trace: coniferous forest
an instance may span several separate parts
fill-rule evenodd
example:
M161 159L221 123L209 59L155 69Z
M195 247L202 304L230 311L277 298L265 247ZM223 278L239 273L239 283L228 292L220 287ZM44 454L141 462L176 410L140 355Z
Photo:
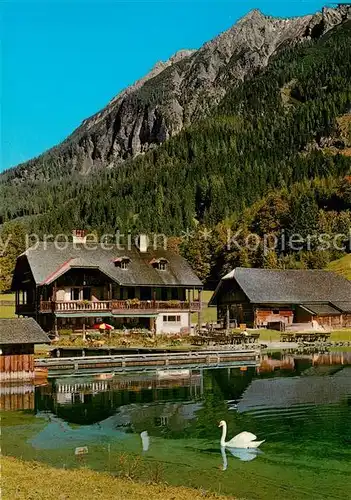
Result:
M203 280L210 284L218 281L219 276L235 266L294 267L322 267L351 248L347 239L351 225L351 22L348 21L327 33L322 38L283 48L270 61L267 67L248 78L230 91L207 118L195 123L159 147L113 168L96 170L89 175L67 174L55 156L55 150L41 162L41 177L23 176L23 170L13 169L0 175L0 223L3 237L10 232L17 234L16 250L20 249L25 230L39 234L64 232L70 233L73 228L84 228L100 234L108 232L157 232L171 236ZM240 232L239 240L253 232L259 236L270 235L273 240L281 241L283 235L298 233L306 237L301 251L296 252L277 244L268 251L260 245L256 249L227 247L228 232ZM315 241L307 241L307 235L345 233L345 250L320 248ZM13 259L11 255L3 255L0 264L5 271L0 287L6 288ZM180 238L191 232L191 238Z

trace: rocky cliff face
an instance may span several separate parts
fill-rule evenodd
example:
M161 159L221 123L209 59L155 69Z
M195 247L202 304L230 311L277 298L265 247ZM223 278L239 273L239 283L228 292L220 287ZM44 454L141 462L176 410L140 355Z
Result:
M126 159L143 153L149 149L158 145L210 111L222 98L227 90L259 68L266 66L271 56L284 46L320 36L344 20L351 17L351 8L347 6L340 6L334 9L326 8L318 14L288 19L279 19L266 16L257 10L253 10L230 29L206 44L197 51L185 50L179 52L166 62L158 63L148 75L118 95L101 111L84 121L78 129L60 145L38 158L20 166L16 173L22 178L30 176L43 177L49 160L60 166L60 171L87 173L96 167L111 167L117 165Z

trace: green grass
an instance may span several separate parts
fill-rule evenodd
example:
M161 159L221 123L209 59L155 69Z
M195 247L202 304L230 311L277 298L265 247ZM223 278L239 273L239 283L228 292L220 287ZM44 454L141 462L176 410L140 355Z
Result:
M15 306L2 305L2 302L6 301L10 301L14 302L15 300L15 295L11 293L7 293L9 294L0 294L0 317L1 319L8 318L12 318L16 317L15 314Z
M341 275L350 280L351 280L351 254L349 254L342 257L342 258L335 261L333 261L328 265L327 269Z
M10 318L14 318L16 317L15 312L15 307L13 306L2 306L0 301L0 317L1 319Z
M27 462L17 459L3 456L1 460L2 464L2 499L7 500L13 499L24 500L33 499L40 500L59 499L72 500L81 498L95 500L106 500L113 498L136 500L142 500L146 498L157 500L199 500L203 498L214 499L219 497L199 490L183 487L177 487L160 484L144 484L136 482L129 477L123 478L116 478L111 475L82 468L73 470L58 469L34 462Z
M260 336L259 340L262 341L280 342L280 332L273 330L265 329L261 329L259 330Z
M341 330L337 330L332 332L330 340L337 342L338 341L351 341L351 329L345 329Z
M13 293L0 293L0 304L3 301L15 301L15 294Z
M331 335L330 340L334 342L351 342L351 329L344 329L342 330L337 330L332 332ZM265 341L280 342L280 332L272 330L264 329L260 329L260 341Z
M209 322L209 323L218 321L217 320L217 308L215 307L204 307L202 311L202 322L205 323ZM202 302L208 303L213 295L213 291L205 290L204 290L202 294ZM198 314L194 312L191 319L192 323L197 323L198 321Z

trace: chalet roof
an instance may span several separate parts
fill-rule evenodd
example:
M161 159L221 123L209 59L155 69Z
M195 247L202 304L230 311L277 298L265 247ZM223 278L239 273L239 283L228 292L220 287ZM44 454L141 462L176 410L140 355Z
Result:
M333 304L345 302L349 302L351 298L351 282L341 276L328 271L318 270L279 270L248 268L236 268L224 277L221 281L211 301L212 304L216 303L216 299L221 288L224 282L236 281L251 303L259 304L268 303L294 304L331 303Z
M169 262L165 257L161 257L159 258L153 258L150 262L151 265L160 263L161 262L169 263Z
M93 249L86 245L66 245L64 249L59 249L52 243L42 243L28 249L20 258L26 257L37 285L49 284L72 268L96 268L120 285L129 286L148 286L152 285L161 286L188 286L201 288L202 284L185 259L164 249L150 250L146 252L141 252L135 247L128 250L119 248L115 245L111 245L107 248L102 245L95 245ZM154 259L166 259L169 263L166 270L155 269L150 263ZM120 258L126 258L130 259L127 271L115 266L115 261Z
M34 344L49 343L50 341L48 337L36 321L32 318L20 318L16 319L0 319L0 345L17 344Z
M123 255L125 256L116 257L118 258L114 259L115 264L116 263L124 261L130 261L130 257Z
M329 304L325 304L321 303L317 304L312 304L304 303L302 307L307 310L314 314L319 316L328 315L340 315L340 311L334 307L333 307Z

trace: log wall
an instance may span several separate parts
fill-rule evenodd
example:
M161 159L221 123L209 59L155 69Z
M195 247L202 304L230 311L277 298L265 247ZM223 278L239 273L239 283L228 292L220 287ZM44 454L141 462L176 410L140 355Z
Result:
M291 309L271 308L273 309L261 309L257 308L255 314L256 320L255 322L257 326L266 325L270 322L282 322L288 325L293 324L294 314Z
M19 385L10 385L0 385L0 405L1 411L28 410L33 410L35 406L35 401L34 384Z
M34 378L34 354L19 354L15 355L0 355L0 380L30 380Z

